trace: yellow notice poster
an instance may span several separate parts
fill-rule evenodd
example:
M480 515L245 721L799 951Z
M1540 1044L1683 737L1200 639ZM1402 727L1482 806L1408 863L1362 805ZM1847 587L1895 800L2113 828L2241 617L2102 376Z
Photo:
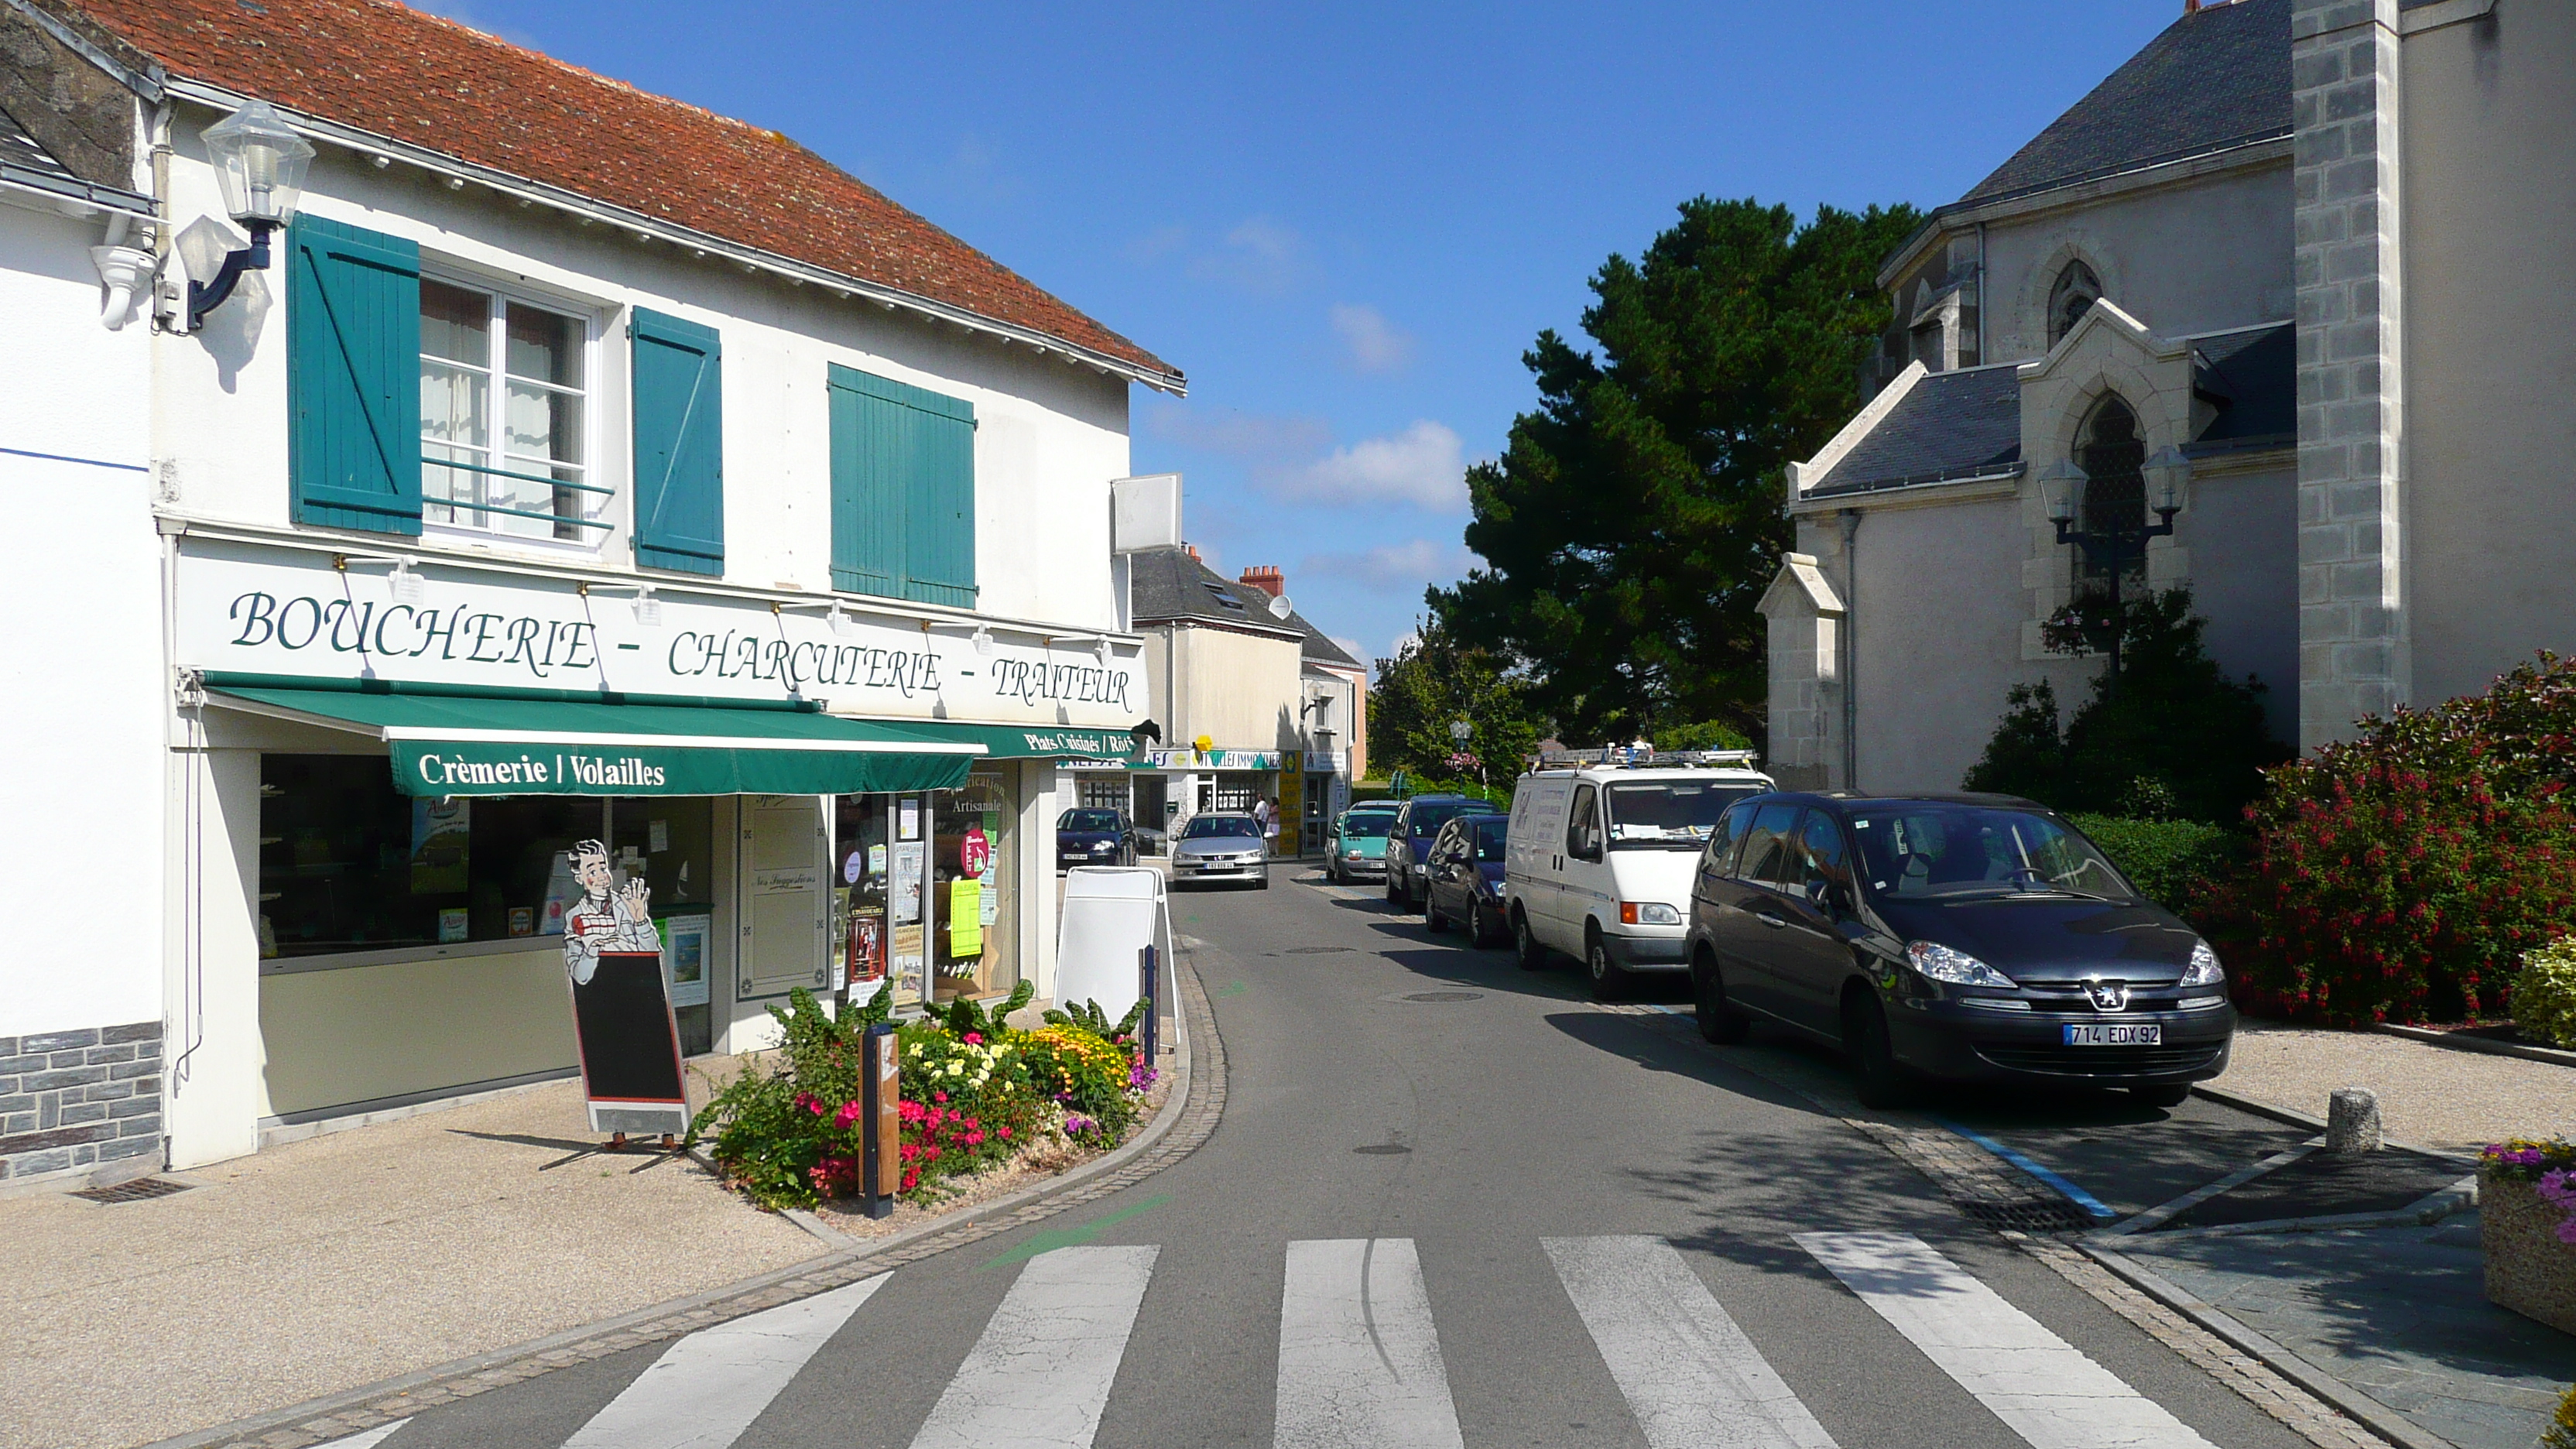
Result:
M948 910L950 958L955 959L978 958L983 952L981 901L982 897L982 882L974 877L958 877L950 883Z

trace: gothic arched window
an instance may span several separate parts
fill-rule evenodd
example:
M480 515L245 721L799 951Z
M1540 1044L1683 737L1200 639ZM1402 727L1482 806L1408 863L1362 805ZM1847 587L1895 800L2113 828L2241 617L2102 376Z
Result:
M2076 461L2086 474L2080 528L2089 533L2143 528L2146 520L2143 463L2147 452L2134 411L2116 394L2106 394L2096 405L2080 430ZM2143 571L2143 557L2132 559L2126 572L2134 574ZM2088 565L2084 574L2098 576Z
M2052 348L2071 330L2093 303L2103 295L2102 285L2093 270L2082 260L2072 260L2062 269L2052 287L2048 303L2047 342Z

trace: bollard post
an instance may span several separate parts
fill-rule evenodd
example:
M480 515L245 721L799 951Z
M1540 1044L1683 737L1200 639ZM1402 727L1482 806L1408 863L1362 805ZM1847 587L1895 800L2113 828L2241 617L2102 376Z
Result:
M1140 949L1140 995L1146 1002L1140 1029L1140 1041L1144 1055L1144 1066L1155 1069L1158 1059L1158 1022L1159 1006L1157 950L1150 944Z
M2375 1093L2365 1088L2334 1089L2330 1097L2326 1149L2335 1153L2361 1153L2375 1151L2381 1146L2381 1116Z
M899 1060L895 1030L891 1024L882 1022L871 1025L863 1036L862 1091L864 1212L871 1220L890 1216L900 1184Z

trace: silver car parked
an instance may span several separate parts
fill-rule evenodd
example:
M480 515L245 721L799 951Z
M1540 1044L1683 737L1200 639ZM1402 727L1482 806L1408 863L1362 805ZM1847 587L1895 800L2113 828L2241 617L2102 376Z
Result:
M1172 881L1248 881L1265 890L1268 883L1266 846L1260 822L1248 812L1206 812L1192 817L1170 844Z

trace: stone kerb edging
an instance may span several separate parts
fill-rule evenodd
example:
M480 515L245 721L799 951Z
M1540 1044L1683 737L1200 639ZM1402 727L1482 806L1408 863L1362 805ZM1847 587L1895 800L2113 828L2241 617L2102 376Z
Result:
M157 1442L145 1449L297 1449L381 1426L445 1404L792 1302L1029 1225L1123 1190L1185 1158L1212 1135L1227 1098L1225 1056L1207 997L1185 947L1173 951L1175 1080L1165 1107L1135 1140L1094 1161L1006 1196L960 1208L886 1238L634 1312Z
M2576 1067L2576 1052L2523 1043L2506 1042L2389 1023L2373 1023L2369 1029L2375 1033L2391 1035L2449 1050L2504 1056Z

